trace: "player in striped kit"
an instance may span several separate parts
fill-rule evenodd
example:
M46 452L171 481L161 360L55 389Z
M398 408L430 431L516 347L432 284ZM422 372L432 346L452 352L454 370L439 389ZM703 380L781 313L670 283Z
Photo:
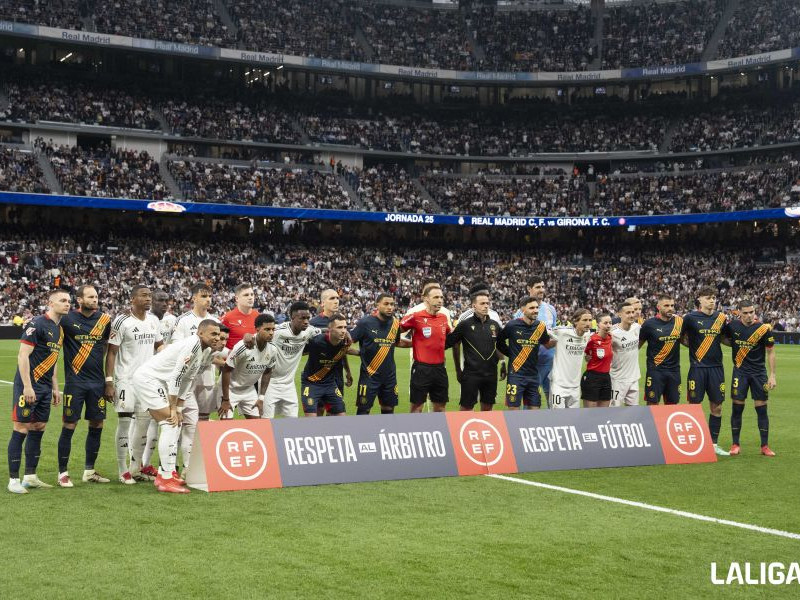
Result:
M641 327L637 322L636 304L625 303L619 311L621 322L611 330L613 355L610 372L612 384L612 398L609 406L613 407L638 405L639 401L638 395L639 391L638 383L640 378L639 357L639 336Z
M591 336L590 329L593 317L588 309L578 309L572 314L571 321L574 327L556 327L549 332L551 339L547 346L555 349L550 377L550 392L548 398L548 407L552 409L565 409L580 408L581 386L581 377L585 350Z

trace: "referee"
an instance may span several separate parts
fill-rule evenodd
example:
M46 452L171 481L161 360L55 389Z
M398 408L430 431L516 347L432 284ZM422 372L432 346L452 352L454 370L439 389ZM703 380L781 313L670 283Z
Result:
M491 299L488 292L480 291L471 295L472 314L465 319L460 320L455 330L447 336L447 347L460 343L464 346L463 369L460 360L455 360L456 379L461 383L460 411L473 411L480 396L481 411L491 411L495 403L497 386L497 365L501 357L497 349L497 337L502 328L499 322L489 316L491 308ZM505 361L501 368L500 378L505 379L506 374Z

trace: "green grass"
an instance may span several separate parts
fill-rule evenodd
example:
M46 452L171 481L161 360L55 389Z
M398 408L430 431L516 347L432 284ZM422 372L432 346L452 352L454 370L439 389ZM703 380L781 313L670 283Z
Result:
M797 586L719 587L710 584L710 563L715 560L725 574L730 562L791 562L800 560L800 542L483 477L470 477L326 486L214 494L195 492L186 497L157 494L150 485L94 487L78 483L74 489L35 490L24 497L0 492L0 551L6 558L0 577L0 598L136 598L145 596L190 598L339 597L388 598L543 598L796 597ZM666 466L523 474L519 477L800 533L800 514L797 510L798 462L795 394L800 385L799 348L778 347L778 386L770 399L771 444L779 456L771 461L759 455L754 410L748 404L742 437L743 455L707 465ZM39 476L54 484L60 409L55 409L44 442ZM116 418L111 411L97 470L114 475L115 463L111 440ZM0 342L0 379L13 379L17 342ZM408 356L397 355L402 413L407 411ZM86 424L81 424L73 442L72 474L80 473ZM0 384L0 409L10 411L11 386ZM730 444L729 406L724 406L722 446ZM11 428L7 418L0 423L0 437L5 445ZM451 373L451 409L457 409L458 391ZM355 385L345 393L349 412L354 410Z

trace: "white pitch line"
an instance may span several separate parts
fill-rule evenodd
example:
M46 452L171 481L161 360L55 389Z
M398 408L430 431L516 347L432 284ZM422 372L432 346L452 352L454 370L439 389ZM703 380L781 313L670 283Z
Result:
M0 380L0 384L9 384L13 385L14 382L12 381Z
M757 532L796 540L800 540L800 534L786 531L762 527L755 525L717 518L649 504L569 488L497 474L489 474L488 477L494 478L541 488L605 501L670 514L700 521L720 524Z

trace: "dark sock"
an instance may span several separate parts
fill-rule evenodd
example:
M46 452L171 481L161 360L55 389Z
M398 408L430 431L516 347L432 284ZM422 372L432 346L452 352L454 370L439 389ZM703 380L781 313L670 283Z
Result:
M731 423L732 439L732 443L738 445L740 444L740 433L742 425L742 417L744 409L744 404L733 403L732 406Z
M715 445L717 443L721 427L721 416L709 415L709 427L712 441Z
M13 431L8 446L8 452L9 474L11 479L18 479L22 455L23 443L27 434L16 431Z
M754 407L757 414L757 420L762 446L768 445L769 429L769 419L767 411L767 405Z
M99 451L101 443L102 427L97 428L89 426L85 445L86 455L85 470L93 470Z
M394 409L393 407L389 407L387 408L381 407L381 414L394 414Z
M44 432L45 431L29 431L27 437L25 445L25 458L26 462L25 467L25 474L30 475L35 474L37 469L41 451L41 442Z
M363 407L359 405L358 407L357 405L357 415L367 415L370 413L370 409L367 407Z
M72 439L75 430L64 427L62 427L61 433L58 442L58 457L59 473L66 472L68 469L68 464L71 452Z

